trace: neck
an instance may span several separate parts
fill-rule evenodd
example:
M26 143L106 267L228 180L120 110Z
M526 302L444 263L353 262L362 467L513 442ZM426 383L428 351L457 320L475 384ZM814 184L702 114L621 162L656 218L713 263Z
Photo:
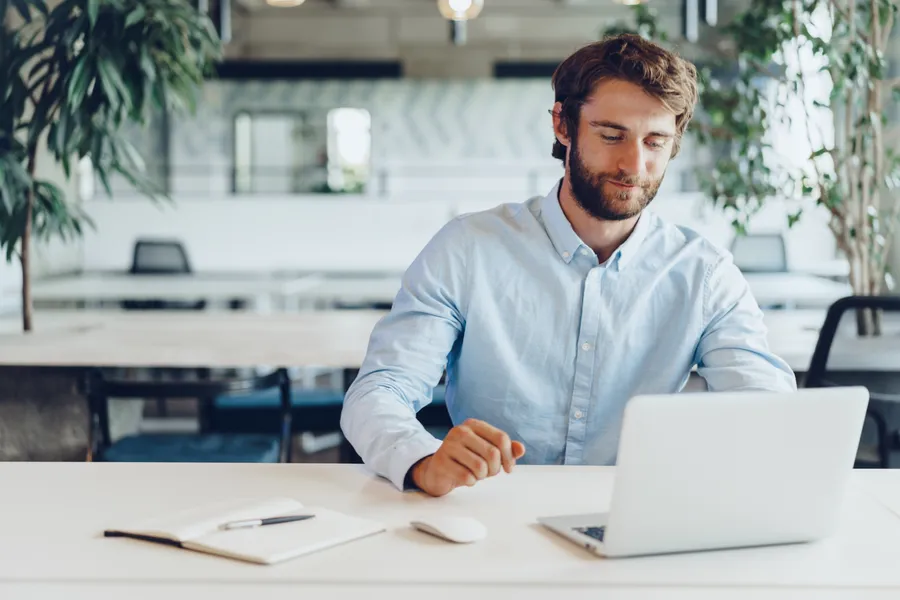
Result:
M579 205L572 192L568 176L565 176L559 190L559 202L564 214L576 233L597 255L600 262L605 262L632 233L640 215L635 216L628 219L615 221L599 219L587 212Z

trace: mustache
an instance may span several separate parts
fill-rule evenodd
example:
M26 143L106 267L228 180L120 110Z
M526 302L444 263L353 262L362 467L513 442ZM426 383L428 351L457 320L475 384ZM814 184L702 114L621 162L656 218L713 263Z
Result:
M605 173L599 174L598 178L600 182L611 182L644 188L646 188L650 186L652 182L648 179L643 179L635 175L630 175L623 171L619 171L614 174L610 173Z

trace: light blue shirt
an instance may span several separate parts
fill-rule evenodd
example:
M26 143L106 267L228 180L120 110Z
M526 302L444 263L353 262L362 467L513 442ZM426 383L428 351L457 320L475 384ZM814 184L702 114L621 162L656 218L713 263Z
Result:
M446 367L447 376L446 403L454 425L470 418L485 420L525 444L526 454L518 463L614 465L624 408L629 398L639 394L675 393L682 389L695 365L710 390L796 390L796 380L789 366L769 351L762 313L731 256L690 229L668 224L646 209L629 237L603 265L573 230L558 202L558 184L547 196L454 218L436 234L405 273L391 312L375 326L359 375L346 394L340 423L345 435L367 465L402 489L406 473L416 461L436 451L441 444L416 421L415 412L427 404Z

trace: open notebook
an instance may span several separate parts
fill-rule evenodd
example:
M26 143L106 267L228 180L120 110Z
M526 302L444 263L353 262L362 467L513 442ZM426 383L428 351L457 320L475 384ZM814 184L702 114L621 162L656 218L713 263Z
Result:
M385 531L385 527L377 522L318 507L306 507L296 500L284 498L227 502L186 510L121 528L109 529L104 532L105 537L125 537L171 545L187 549L260 564L272 564ZM219 526L227 522L296 514L315 514L313 519L241 529L222 530Z

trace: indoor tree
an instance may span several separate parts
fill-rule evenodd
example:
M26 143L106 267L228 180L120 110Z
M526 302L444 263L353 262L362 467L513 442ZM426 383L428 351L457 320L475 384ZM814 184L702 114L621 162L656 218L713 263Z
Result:
M146 176L144 160L127 140L123 126L131 123L149 127L151 115L160 111L193 112L202 83L221 55L221 43L209 18L186 0L0 0L0 14L4 17L0 44L3 78L0 85L0 247L9 262L18 257L22 267L22 301L23 329L32 329L32 304L30 290L30 259L33 241L58 236L66 239L79 235L89 218L52 183L35 178L40 144L46 144L47 155L61 165L66 177L72 177L73 165L87 157L107 193L111 196L110 177L117 172L141 192L155 198L165 193Z
M900 0L750 0L747 8L717 32L722 42L713 67L700 69L700 109L691 130L701 145L713 148L714 164L700 181L714 204L729 211L738 234L744 232L750 219L771 199L805 199L828 210L830 228L837 245L849 261L851 286L856 295L878 295L893 285L886 266L900 213L900 158L897 141L890 141L890 124L896 120L900 79L890 77L889 46ZM645 6L637 6L638 33L660 41L654 14ZM878 334L881 330L878 315L859 313L859 334ZM802 217L802 203L786 217L790 226Z

